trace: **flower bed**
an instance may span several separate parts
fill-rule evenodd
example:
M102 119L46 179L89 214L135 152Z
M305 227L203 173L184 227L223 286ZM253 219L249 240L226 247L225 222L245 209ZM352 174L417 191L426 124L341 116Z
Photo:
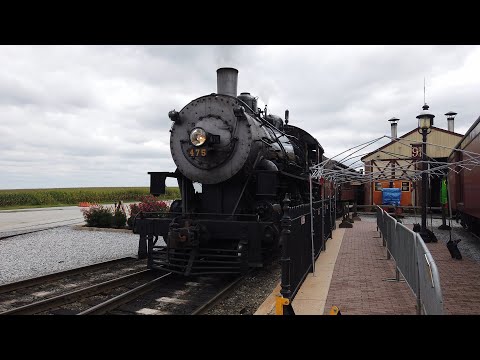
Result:
M122 229L127 228L132 229L134 218L141 212L158 212L163 213L168 211L169 207L166 202L159 200L152 195L142 196L140 203L136 203L130 204L126 207L121 201L112 206L96 205L91 206L87 209L83 209L81 210L88 227L111 228Z
M136 217L140 212L155 213L164 213L168 211L169 207L166 202L159 200L152 195L149 195L142 197L141 202L137 204L135 203L129 205L130 215L127 221L128 228L132 228L133 222Z

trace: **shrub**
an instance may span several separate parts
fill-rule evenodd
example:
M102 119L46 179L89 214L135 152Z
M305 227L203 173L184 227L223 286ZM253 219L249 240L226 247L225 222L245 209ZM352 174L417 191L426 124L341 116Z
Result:
M127 220L127 216L124 211L117 209L114 214L113 217L113 226L116 228L124 228Z
M152 195L143 196L140 203L136 204L130 204L130 216L134 216L140 212L167 212L168 208L167 204L163 201L159 200Z
M154 196L152 195L142 196L141 202L137 204L129 204L130 212L130 216L127 221L127 225L131 228L133 227L133 220L137 215L137 214L141 212L156 213L164 213L168 211L168 205L163 201L159 200Z
M82 209L83 216L88 226L95 227L111 227L113 222L114 217L110 209L101 205L91 206L91 207L87 209Z

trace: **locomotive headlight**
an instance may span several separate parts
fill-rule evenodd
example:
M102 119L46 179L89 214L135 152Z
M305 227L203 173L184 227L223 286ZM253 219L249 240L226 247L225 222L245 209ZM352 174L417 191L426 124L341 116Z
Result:
M198 147L199 146L203 145L206 142L207 138L206 131L201 128L195 128L191 131L190 136L190 140L193 145Z

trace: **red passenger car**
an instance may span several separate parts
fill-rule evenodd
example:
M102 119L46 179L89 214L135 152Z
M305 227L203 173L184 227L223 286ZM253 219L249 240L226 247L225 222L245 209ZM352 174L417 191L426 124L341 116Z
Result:
M463 169L458 165L454 171L449 171L448 178L449 183L452 212L455 212L457 218L465 228L480 236L480 166L466 165L471 170ZM470 128L456 147L458 149L480 154L480 116ZM449 158L449 163L468 160L468 155L458 151L453 151ZM475 157L475 154L470 155Z

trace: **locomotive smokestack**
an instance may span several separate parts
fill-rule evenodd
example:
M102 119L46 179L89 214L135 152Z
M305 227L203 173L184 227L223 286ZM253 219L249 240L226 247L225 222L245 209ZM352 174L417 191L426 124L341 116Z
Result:
M230 68L224 67L226 68L221 68L217 69L217 94L221 94L228 95L235 97L237 96L238 69Z

